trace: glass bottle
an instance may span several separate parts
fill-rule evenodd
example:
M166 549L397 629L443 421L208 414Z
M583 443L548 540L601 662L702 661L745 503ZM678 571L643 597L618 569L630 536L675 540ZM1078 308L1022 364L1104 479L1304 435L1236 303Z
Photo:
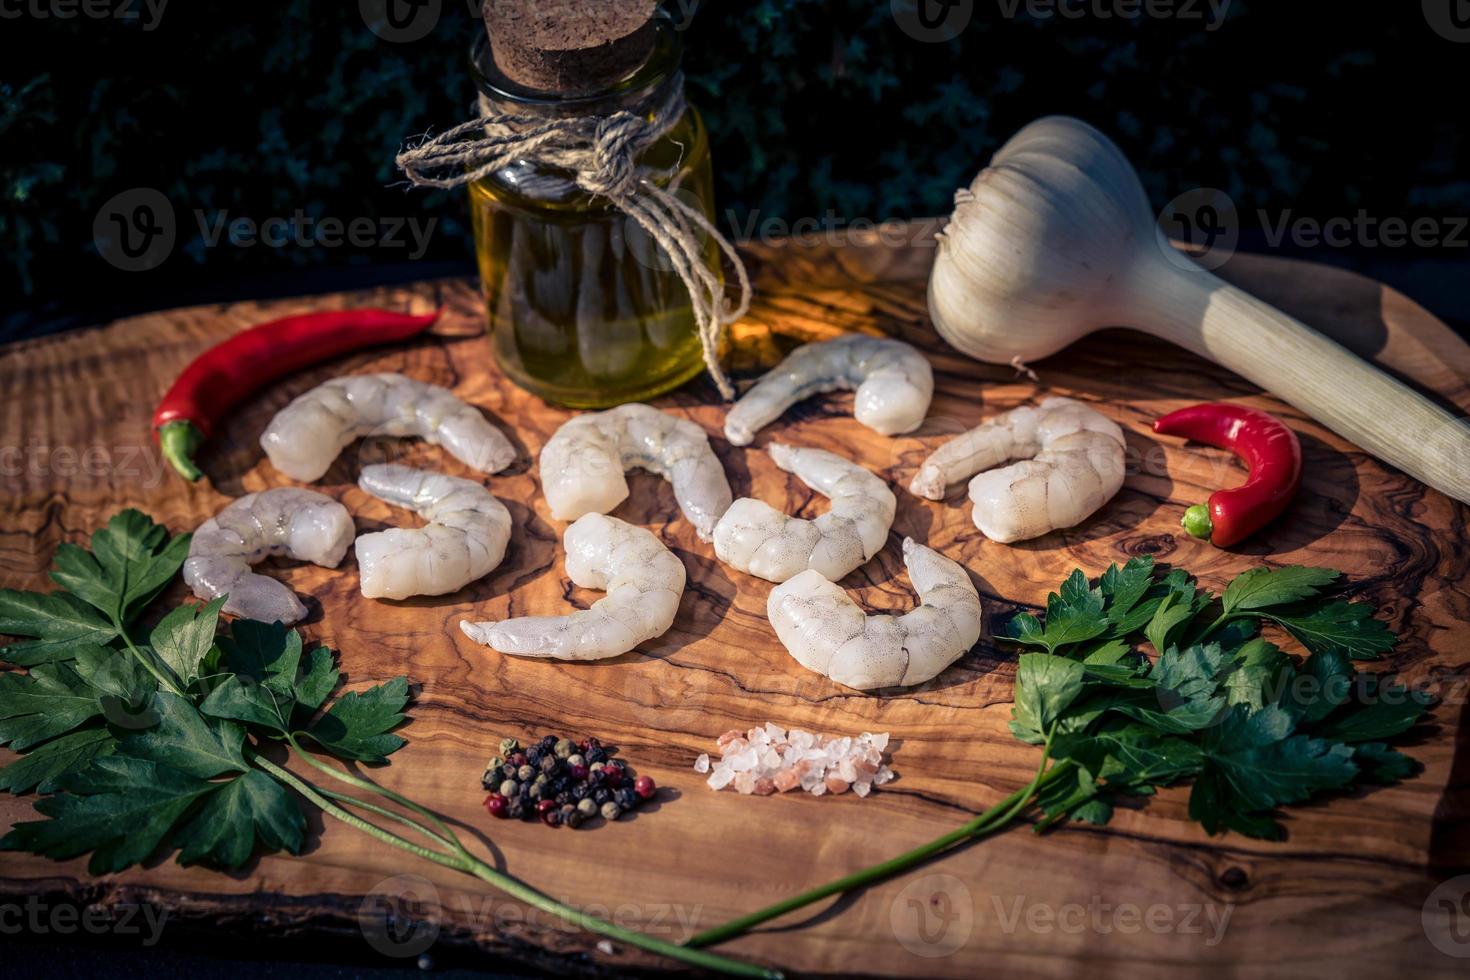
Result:
M599 408L650 398L675 388L704 370L703 353L688 291L664 255L635 220L575 186L568 171L543 164L520 161L470 185L473 227L491 342L501 370L517 384L552 403L578 408ZM473 73L481 96L502 111L523 115L603 114L658 105L682 79L680 39L668 20L659 18L651 54L636 71L600 92L570 95L533 91L516 84L497 69L484 36L472 52ZM707 134L697 111L688 107L681 119L641 154L637 162L643 174L713 219L712 172ZM707 239L704 254L710 269L720 275L718 245Z

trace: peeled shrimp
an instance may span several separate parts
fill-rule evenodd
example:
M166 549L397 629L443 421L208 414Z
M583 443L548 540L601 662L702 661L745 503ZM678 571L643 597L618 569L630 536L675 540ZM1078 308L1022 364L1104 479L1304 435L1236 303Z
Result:
M698 425L643 404L633 403L602 412L579 415L564 423L546 444L539 455L542 486L554 518L571 521L590 513L606 513L617 507L630 493L623 471L634 467L646 469L670 481L680 508L703 541L710 541L715 523L731 504L732 494L721 463L711 449L706 434Z
M725 436L732 445L742 446L751 443L756 432L777 418L794 403L814 394L856 388L855 415L858 421L883 435L903 434L919 427L925 418L933 393L932 369L927 359L909 344L892 339L860 335L846 335L831 340L809 343L795 349L777 366L741 397L726 415Z
M361 590L365 597L399 599L415 595L440 595L454 592L497 568L504 557L511 532L511 517L505 506L478 482L392 464L365 466L358 481L361 489L391 504L412 509L430 524L419 529L394 528L362 535L356 540L356 553L361 575Z
M199 598L209 600L229 594L223 611L263 622L295 623L306 615L306 608L293 592L281 582L252 571L251 566L273 554L332 568L338 566L353 538L354 524L348 512L340 503L314 491L298 488L276 488L246 495L233 502L195 530L183 569L185 582Z
M743 571L779 584L810 568L834 582L869 560L883 546L895 515L896 498L883 480L857 464L824 450L772 444L767 451L781 469L794 474L811 488L831 498L830 510L814 520L794 518L753 497L734 501L714 529L714 552L724 562Z
M413 436L441 446L465 464L483 472L495 473L509 465L516 456L511 442L476 410L446 389L393 373L337 377L299 396L274 417L259 440L276 469L301 482L312 482L324 475L341 450L359 437L370 435Z
M904 562L922 604L903 616L867 615L841 588L811 569L772 589L767 604L767 615L786 649L803 666L848 687L863 690L919 684L931 679L967 652L980 637L982 612L978 593L962 566L907 537L903 542Z
M1008 411L949 441L927 459L909 487L915 495L942 500L947 486L976 474L969 486L975 524L992 540L1004 543L1030 539L1060 528L1075 526L1115 496L1124 480L1124 437L1119 425L1092 409L1069 398L1051 397L1036 407L1024 406ZM989 469L1009 460L1021 461L999 469Z
M593 512L576 520L565 532L566 571L578 587L605 590L607 594L586 609L559 616L530 616L495 622L460 622L465 635L504 654L581 661L613 658L667 631L675 618L687 576L681 561L648 530Z

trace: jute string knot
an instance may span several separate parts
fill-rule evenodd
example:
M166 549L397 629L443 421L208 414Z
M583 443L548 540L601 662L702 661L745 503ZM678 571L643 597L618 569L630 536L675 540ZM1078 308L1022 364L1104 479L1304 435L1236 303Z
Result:
M520 161L547 166L571 173L571 183L592 196L603 198L636 222L663 253L689 293L706 366L724 398L731 399L736 394L718 362L722 329L746 314L752 294L747 271L734 248L698 207L691 206L638 166L638 156L672 128L686 112L681 74L672 77L662 100L636 111L624 109L608 114L550 118L506 112L482 95L478 117L406 148L395 158L398 166L415 186L455 188L480 180ZM704 236L713 239L736 273L740 297L733 305L727 300L722 279L705 261ZM549 194L565 190L568 181L551 177L534 183Z

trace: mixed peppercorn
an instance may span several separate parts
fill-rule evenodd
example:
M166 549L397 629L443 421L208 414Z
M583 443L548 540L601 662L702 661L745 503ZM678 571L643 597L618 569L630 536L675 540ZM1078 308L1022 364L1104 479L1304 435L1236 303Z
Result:
M609 750L594 737L575 742L568 738L547 735L523 748L515 738L501 740L500 754L490 760L482 778L482 786L490 792L484 802L489 813L497 818L538 819L552 827L564 825L574 828L597 816L613 821L656 795L656 785L650 776L637 776L623 763L611 758Z

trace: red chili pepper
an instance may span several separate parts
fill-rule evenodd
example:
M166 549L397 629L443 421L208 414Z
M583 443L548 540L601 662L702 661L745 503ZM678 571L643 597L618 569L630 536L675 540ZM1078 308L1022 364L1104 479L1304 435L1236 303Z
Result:
M1297 435L1277 418L1263 411L1225 403L1206 403L1176 411L1154 421L1154 432L1182 437L1232 451L1247 463L1251 472L1245 484L1213 493L1205 504L1191 506L1181 522L1190 535L1208 539L1217 547L1229 547L1251 535L1281 514L1297 494L1301 482L1302 454Z
M250 327L202 353L181 374L159 404L152 421L163 455L181 475L192 481L203 476L192 456L228 410L263 384L338 355L366 347L402 341L423 332L438 319L441 311L416 316L378 308L314 313L289 317Z

